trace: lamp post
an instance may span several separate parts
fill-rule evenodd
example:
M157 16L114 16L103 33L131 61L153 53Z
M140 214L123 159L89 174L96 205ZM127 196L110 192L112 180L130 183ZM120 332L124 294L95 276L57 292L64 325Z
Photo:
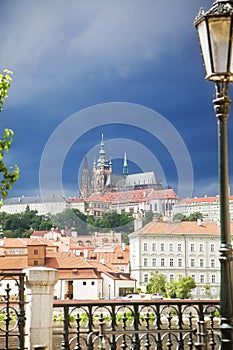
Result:
M232 285L233 275L232 263L233 255L230 233L229 198L228 161L227 123L231 102L228 96L228 87L229 83L233 82L233 1L216 0L210 10L206 12L202 9L200 11L194 22L194 24L197 30L206 74L206 79L214 82L216 87L216 98L213 102L218 124L218 148L219 170L220 217L221 231L220 255L221 277L220 289L221 339L221 349L228 350L233 350L233 283Z

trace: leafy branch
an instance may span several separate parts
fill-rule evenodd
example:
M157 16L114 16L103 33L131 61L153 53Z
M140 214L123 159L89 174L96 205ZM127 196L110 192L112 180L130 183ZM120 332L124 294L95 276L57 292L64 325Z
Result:
M0 183L0 198L1 204L5 200L7 196L9 191L19 176L19 170L18 166L14 166L12 171L12 167L8 168L4 162L3 159L4 156L9 150L13 141L14 132L10 129L5 128L3 137L0 141L0 172L2 176ZM6 69L0 75L0 112L2 111L4 100L8 95L8 91L11 85L10 83L12 80L11 76L13 73Z
M3 103L5 98L8 97L8 91L11 85L10 82L12 81L12 77L10 76L14 73L11 71L6 69L2 72L4 73L0 73L0 112L2 111Z

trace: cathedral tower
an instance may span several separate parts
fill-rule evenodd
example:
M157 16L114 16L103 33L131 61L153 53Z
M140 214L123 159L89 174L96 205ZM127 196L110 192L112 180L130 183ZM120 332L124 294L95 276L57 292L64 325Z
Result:
M91 176L90 171L88 165L87 158L85 157L81 176L80 187L80 197L82 198L86 198L90 196L92 192L91 180Z
M112 172L112 163L110 160L109 163L106 159L106 154L104 146L103 135L102 133L102 138L100 148L99 157L97 161L97 164L94 160L93 167L93 191L94 193L103 194L105 191L105 184L108 177Z
M126 178L128 174L128 167L126 153L125 151L124 158L123 170L123 174L124 178Z

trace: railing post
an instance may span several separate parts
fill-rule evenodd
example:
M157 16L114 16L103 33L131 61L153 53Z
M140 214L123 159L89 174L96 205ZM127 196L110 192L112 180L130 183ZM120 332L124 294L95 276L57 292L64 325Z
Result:
M105 329L106 325L103 318L103 316L101 313L99 320L99 332L98 337L99 335L99 341L98 350L104 350L106 349L105 342Z
M207 335L206 322L204 321L198 321L197 324L197 342L195 344L195 348L198 350L206 350L207 348Z
M207 330L206 323L204 317L204 313L203 304L200 304L199 307L199 317L197 321L197 341L195 344L195 348L198 350L206 350L207 348Z
M28 350L40 349L47 350L52 349L52 337L53 315L53 308L54 286L58 279L58 271L54 269L39 267L34 267L23 270L26 276L26 323L25 327L26 335L25 344Z

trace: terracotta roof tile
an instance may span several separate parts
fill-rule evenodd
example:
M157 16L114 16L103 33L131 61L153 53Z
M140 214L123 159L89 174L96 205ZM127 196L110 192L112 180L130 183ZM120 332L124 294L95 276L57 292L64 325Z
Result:
M57 247L57 246L56 242L50 240L45 238L3 238L5 239L0 239L0 241L5 248L24 248L28 246L29 245L35 244L36 245L41 244L45 244L49 247Z
M218 196L213 197L199 197L189 198L183 199L176 204L186 204L188 205L195 204L216 203L214 202L219 203L220 199L221 198ZM233 196L229 196L229 201L233 201Z
M28 267L28 258L25 256L9 256L11 257L6 256L2 257L1 255L0 260L0 271L2 270L7 271L5 270L12 271L20 271L23 269Z
M126 245L124 250L121 245L120 245L113 247L109 246L109 250L108 247L104 246L105 247L98 247L98 248L88 252L89 261L91 264L91 261L96 261L100 262L101 260L106 262L106 264L121 265L128 265L129 263L130 258L129 245ZM94 260L93 257L97 257Z
M83 198L67 198L67 201L71 203L85 202L85 199Z
M215 222L202 222L200 226L197 222L184 222L186 221L178 222L159 222L153 221L142 228L135 233L150 234L205 234L214 234L219 235L220 233L220 229L219 225ZM233 235L233 223L231 223L231 232Z
M118 204L119 202L123 203L144 202L150 199L163 199L167 198L174 199L178 199L177 195L176 194L173 189L160 190L148 189L145 189L141 190L124 191L120 192L113 192L109 194L105 195L92 195L86 200L89 202L104 202L114 204L114 203Z
M46 258L46 262L45 266L47 267L56 268L62 269L60 268L80 268L78 269L85 268L91 268L91 265L84 259L75 255L74 253L70 252L49 252Z
M59 270L59 279L77 279L102 279L99 272L94 269L86 269L82 270L78 270L77 272L73 270Z

